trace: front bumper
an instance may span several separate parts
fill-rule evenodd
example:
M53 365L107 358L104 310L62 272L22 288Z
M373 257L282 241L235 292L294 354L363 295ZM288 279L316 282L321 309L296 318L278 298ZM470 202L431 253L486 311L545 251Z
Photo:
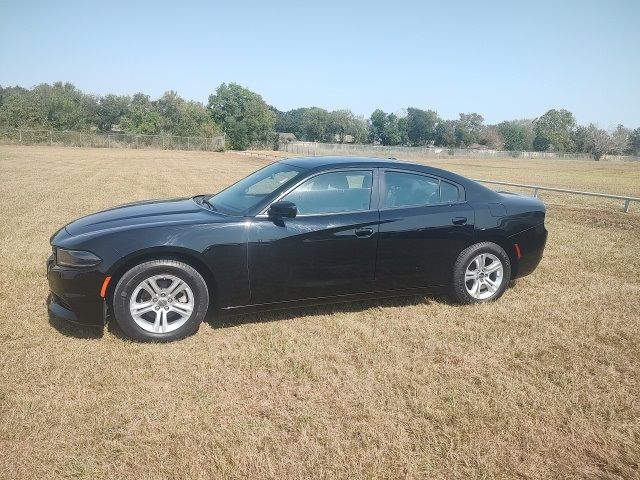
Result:
M47 299L48 310L51 315L64 320L85 325L103 326L105 321L104 307L105 303L99 294L101 286L105 276L102 272L95 270L76 270L60 268L55 263L52 255L47 261L47 277L51 293Z

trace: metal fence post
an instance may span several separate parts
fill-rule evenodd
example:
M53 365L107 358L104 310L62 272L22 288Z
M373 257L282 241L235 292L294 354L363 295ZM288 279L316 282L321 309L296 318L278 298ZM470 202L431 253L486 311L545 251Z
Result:
M624 203L624 212L627 213L629 212L630 204L630 200L628 199L626 199Z
M79 147L82 147L82 132L79 132Z
M52 130L49 131L50 142L50 146L52 146Z
M165 138L163 134L162 136L162 148L164 151L165 147Z
M19 143L22 143L22 132L23 131L19 130Z
M190 137L187 137L187 150L190 150Z
M534 188L534 197L537 198L538 198L538 188Z

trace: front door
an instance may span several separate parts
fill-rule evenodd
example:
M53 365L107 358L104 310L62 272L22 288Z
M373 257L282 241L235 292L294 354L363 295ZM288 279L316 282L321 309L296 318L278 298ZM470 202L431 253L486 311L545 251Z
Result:
M370 291L374 282L376 249L378 239L379 217L377 209L372 207L372 199L377 193L373 190L375 169L356 169L326 172L310 177L280 199L295 203L299 214L294 218L274 219L264 215L256 216L250 225L248 247L251 302L257 304L340 295Z

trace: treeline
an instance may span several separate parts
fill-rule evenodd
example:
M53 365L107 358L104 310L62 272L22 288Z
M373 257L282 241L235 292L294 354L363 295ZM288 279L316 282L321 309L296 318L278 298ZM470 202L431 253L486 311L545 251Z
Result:
M21 87L0 88L0 127L83 131L118 132L145 134L167 134L183 136L211 136L222 132L202 103L184 100L173 91L168 91L157 100L153 100L147 95L139 93L132 96L111 94L100 96L86 94L70 83L57 82L52 85L42 84L29 90Z
M254 146L276 146L282 138L275 132L292 134L303 141L368 143L384 145L431 146L446 148L485 148L514 151L544 151L591 154L596 160L607 154L640 155L640 128L631 129L619 124L614 131L606 131L593 124L578 125L573 114L565 109L549 110L537 119L510 120L491 125L478 113L461 113L457 119L443 119L434 111L410 107L398 113L387 113L377 108L367 120L348 110L329 111L316 107L295 109L283 112L267 104L260 95L233 83L220 85L209 98L208 104L184 100L172 90L155 100L144 94L99 96L86 94L70 84L58 82L52 85L42 84L30 89L19 87L0 88L0 127L6 127L153 134L167 134L185 136L210 136L226 132L228 146L233 149L244 149Z
M511 120L492 125L485 124L482 115L475 113L462 113L457 120L442 119L435 111L409 107L402 114L388 113L378 109L374 111L369 119L358 118L348 111L328 112L319 108L303 108L277 113L276 127L295 134L297 138L308 141L333 142L342 142L347 139L356 143L366 142L375 144L395 146L432 146L446 148L482 148L513 151L542 151L572 153L590 153L596 160L607 154L640 155L640 127L633 130L620 125L612 132L608 132L592 124L586 126L578 125L572 113L565 110L550 110L537 119Z

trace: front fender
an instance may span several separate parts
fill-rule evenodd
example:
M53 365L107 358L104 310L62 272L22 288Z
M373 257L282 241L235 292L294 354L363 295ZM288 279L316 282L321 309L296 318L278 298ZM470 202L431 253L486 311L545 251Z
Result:
M242 219L237 222L221 224L189 225L167 226L130 230L111 235L110 242L117 254L109 263L106 272L114 277L110 288L115 288L118 279L126 270L143 261L154 258L176 257L185 261L200 271L210 285L215 285L216 303L223 306L245 304L249 302L249 284L247 258L247 225Z

